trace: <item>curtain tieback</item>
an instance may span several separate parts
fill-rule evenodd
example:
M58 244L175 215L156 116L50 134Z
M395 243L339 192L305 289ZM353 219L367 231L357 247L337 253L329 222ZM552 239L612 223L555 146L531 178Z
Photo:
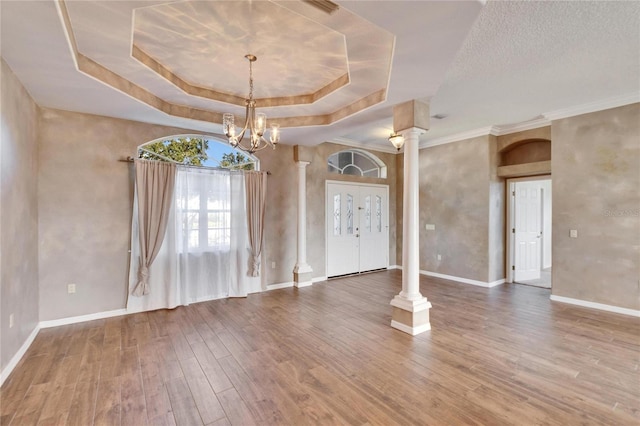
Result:
M138 282L132 293L135 296L141 296L149 294L149 282L148 284L149 276L149 268L141 264L138 270Z
M254 277L258 277L259 276L260 266L260 256L251 255L252 265L250 273L250 276Z

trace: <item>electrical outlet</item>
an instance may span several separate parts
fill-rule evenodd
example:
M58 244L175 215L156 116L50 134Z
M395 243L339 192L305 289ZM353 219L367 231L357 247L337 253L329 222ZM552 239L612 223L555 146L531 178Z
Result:
M68 284L67 288L68 290L68 294L72 294L76 293L76 284Z
M274 261L272 261L271 265L272 269L275 269L276 267L276 262Z
M437 254L437 259L438 261L442 260L442 256L439 254Z
M9 328L12 328L14 325L14 315L12 312L9 316Z
M425 224L425 229L428 230L435 230L435 224Z
M570 238L578 238L578 231L576 230L570 230Z

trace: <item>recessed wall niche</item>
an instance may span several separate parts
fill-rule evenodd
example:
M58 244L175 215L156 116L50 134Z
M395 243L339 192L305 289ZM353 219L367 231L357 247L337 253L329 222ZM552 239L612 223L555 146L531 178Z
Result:
M498 137L498 177L514 177L539 175L551 173L551 147L550 128L545 127Z

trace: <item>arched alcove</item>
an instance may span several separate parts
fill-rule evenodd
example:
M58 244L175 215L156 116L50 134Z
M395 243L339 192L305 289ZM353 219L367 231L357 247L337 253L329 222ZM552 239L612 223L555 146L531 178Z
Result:
M525 139L527 140L516 141L503 148L500 152L500 166L507 166L545 161L551 161L551 141L546 139Z
M547 174L551 174L551 140L542 138L528 138L524 139L516 139L500 147L498 154L498 177L510 177L531 176Z

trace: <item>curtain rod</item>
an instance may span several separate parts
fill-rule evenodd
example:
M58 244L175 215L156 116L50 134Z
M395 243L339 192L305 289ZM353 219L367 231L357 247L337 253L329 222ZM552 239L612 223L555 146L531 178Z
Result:
M202 166L187 165L183 164L178 164L176 163L178 166L190 168L209 169L216 170L220 170L221 168ZM127 157L118 159L118 162L134 163L135 162L135 158L130 156ZM271 175L272 174L270 171L266 171L267 175ZM233 170L231 169L226 169L229 170Z

